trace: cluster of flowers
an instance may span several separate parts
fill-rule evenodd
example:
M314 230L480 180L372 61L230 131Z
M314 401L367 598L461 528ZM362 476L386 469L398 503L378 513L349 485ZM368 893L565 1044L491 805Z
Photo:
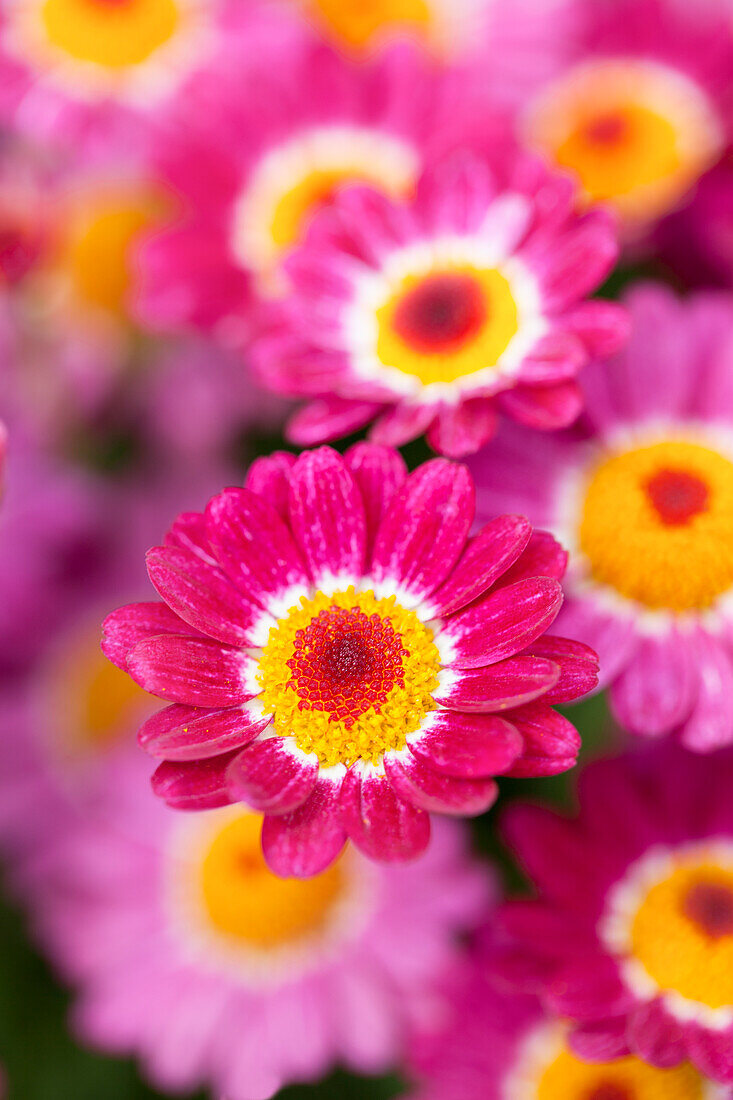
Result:
M171 1092L206 1086L218 1100L268 1100L286 1083L317 1080L339 1063L360 1074L402 1071L413 1100L724 1100L733 1097L733 26L731 0L87 0L5 0L0 13L0 445L4 485L0 535L0 851L35 938L74 992L73 1025L82 1039L111 1054L135 1055L154 1085ZM574 815L518 802L486 812L574 769L582 746L571 704L604 688L608 702L577 710L577 724L613 758L582 767ZM529 880L509 898L491 861L472 852L466 819Z

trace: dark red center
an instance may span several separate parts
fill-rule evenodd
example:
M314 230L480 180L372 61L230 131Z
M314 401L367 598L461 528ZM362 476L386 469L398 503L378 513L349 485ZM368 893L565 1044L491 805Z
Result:
M685 915L697 925L704 933L712 938L719 938L733 934L733 891L728 887L715 883L699 882L692 887L685 898L683 908Z
M299 708L325 710L332 721L342 720L348 728L372 706L378 711L395 686L404 686L402 659L407 654L400 636L388 621L375 614L369 615L357 608L350 609L331 607L318 613L306 628L296 633L294 653L287 663L292 675L290 684L300 697Z
M670 526L682 526L707 509L709 498L709 490L707 484L699 477L684 470L662 469L652 476L645 485L650 500L662 522Z
M608 1082L593 1086L591 1090L582 1100L634 1100L634 1094L624 1086L614 1082Z
M487 312L485 296L475 278L460 272L428 276L402 297L395 311L393 325L400 337L419 352L428 353L454 350L477 332L486 319Z
M40 256L41 250L41 242L40 237L25 231L21 226L0 223L0 273L2 280L12 285L21 281L31 270Z
M612 145L617 143L624 137L628 128L626 120L619 114L610 113L590 121L585 128L585 134L588 141L598 145Z

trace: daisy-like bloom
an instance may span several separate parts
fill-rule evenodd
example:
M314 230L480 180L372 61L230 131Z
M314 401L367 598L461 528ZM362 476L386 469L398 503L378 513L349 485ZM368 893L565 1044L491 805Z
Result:
M184 208L179 222L147 247L142 256L144 280L139 307L148 323L161 326L194 325L209 327L219 323L231 339L231 330L249 326L253 294L276 295L287 286L281 271L281 259L301 238L313 215L347 183L368 183L395 197L410 196L423 164L429 142L437 141L447 123L438 119L438 92L444 88L435 70L417 50L406 44L395 45L378 58L356 66L302 30L298 35L289 34L259 57L254 53L231 71L212 69L197 88L198 102L181 99L167 117L166 140L159 143L159 172L181 199ZM201 163L208 165L203 179Z
M173 703L141 727L140 743L162 762L153 779L154 790L174 808L204 809L242 800L265 814L262 841L268 863L277 874L307 877L328 867L349 837L368 855L379 860L413 859L429 844L429 812L475 816L490 807L498 794L493 774L548 775L573 766L579 741L576 731L550 704L576 698L596 684L596 655L582 645L544 634L559 610L565 554L553 540L517 516L496 518L470 539L475 494L467 468L438 458L407 476L400 454L371 444L358 444L343 458L326 447L294 458L283 453L254 463L244 488L229 488L211 500L205 513L179 516L163 546L148 553L148 575L165 602L122 607L106 619L103 651L148 691Z
M729 749L712 757L695 757L676 746L666 745L589 766L579 782L580 815L572 821L535 806L513 806L506 816L504 829L510 845L537 888L536 899L508 903L499 921L514 940L506 949L501 968L524 987L538 990L551 1011L573 1023L570 1042L577 1055L592 1061L635 1055L654 1067L677 1067L688 1061L712 1080L733 1084L733 818L730 800L733 760Z
M623 217L629 235L636 235L675 208L724 151L728 139L727 108L732 88L733 44L729 11L724 3L691 6L675 0L574 0L575 31L569 34L567 24L561 23L554 48L550 38L547 51L559 53L557 71L553 79L540 81L519 115L519 129L530 145L544 152L555 164L575 172L589 200L612 204Z
M350 849L325 873L307 881L278 879L266 868L260 847L258 817L243 806L228 807L190 816L173 814L151 796L140 770L145 758L133 750L108 769L104 815L53 827L16 872L38 933L52 960L78 991L73 1019L81 1037L108 1052L139 1057L148 1076L162 1089L179 1092L207 1085L232 1100L262 1100L292 1081L317 1079L339 1062L358 1072L383 1072L395 1065L409 1024L418 1015L439 972L456 964L458 935L472 929L491 901L494 889L486 870L471 862L459 825L442 822L430 851L414 865L382 868Z
M479 449L495 431L499 412L539 429L562 428L576 419L582 404L576 376L592 355L609 353L625 338L625 317L617 304L584 300L610 272L617 254L611 219L601 210L577 216L573 187L566 177L548 175L536 162L518 158L501 184L484 160L456 155L423 173L413 203L403 205L372 189L354 188L338 197L331 208L315 218L305 243L284 262L293 287L289 298L273 312L270 329L251 349L259 374L270 388L317 398L290 421L290 438L304 444L344 435L375 419L370 438L396 447L426 431L433 449L456 458Z
M545 1014L537 997L499 989L491 973L491 953L483 946L473 952L469 962L442 982L446 1006L433 1024L419 1028L414 1036L408 1066L415 1083L408 1100L730 1100L730 1091L713 1082L688 1063L664 1067L653 1066L633 1055L595 1063L579 1058L568 1045L568 1028L556 1016Z
M599 652L602 684L610 684L611 705L620 721L633 732L654 737L678 730L683 743L695 751L708 751L733 740L733 716L727 702L733 683L731 596L733 585L733 407L730 386L733 340L733 304L727 295L703 294L682 303L667 289L646 284L627 296L634 329L627 352L604 368L585 372L586 414L589 434L529 440L526 433L508 433L473 464L479 493L479 514L493 515L496 508L518 510L554 533L571 552L561 630L588 643Z

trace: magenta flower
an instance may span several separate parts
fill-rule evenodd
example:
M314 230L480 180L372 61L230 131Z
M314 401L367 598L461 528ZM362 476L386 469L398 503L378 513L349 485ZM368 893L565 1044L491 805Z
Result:
M387 1072L402 1054L407 1027L421 1011L438 974L457 965L457 938L471 929L492 903L495 890L491 876L468 855L466 839L456 823L442 822L429 852L413 865L380 867L351 849L324 874L306 881L277 879L263 864L257 816L238 806L191 815L174 815L152 797L144 781L143 755L129 752L108 769L102 814L76 820L58 819L16 871L38 935L51 960L77 991L73 1013L76 1033L105 1052L140 1058L146 1075L161 1089L178 1093L206 1086L235 1100L263 1100L290 1082L316 1080L340 1062L361 1073Z
M728 750L713 757L695 757L671 745L590 766L580 779L580 816L571 821L534 806L513 806L505 819L505 835L538 889L537 899L507 904L500 920L516 944L506 952L502 968L524 987L540 991L550 1011L572 1022L571 1047L585 1061L604 1061L632 1053L660 1069L689 1063L714 1081L733 1083L733 818L730 799L733 757Z
M733 37L730 26L730 8L725 2L692 5L676 0L569 0L564 16L545 37L547 64L537 74L517 113L517 128L528 144L557 165L574 173L590 201L609 203L620 213L626 238L637 237L688 199L700 177L723 155L730 138L730 98L733 91Z
M545 1013L537 997L503 990L492 973L493 953L490 940L473 951L467 960L444 979L441 992L446 1002L437 1025L419 1027L413 1040L407 1066L416 1085L408 1094L410 1100L633 1100L730 1100L730 1090L721 1088L688 1063L666 1067L652 1066L633 1054L611 1060L590 1062L578 1057L568 1044L568 1026L555 1015Z
M229 488L211 501L205 513L179 516L163 546L148 553L148 574L165 602L132 605L114 612L105 622L104 652L148 691L173 703L143 726L139 741L161 764L154 777L154 790L172 806L199 810L241 800L264 814L263 845L268 862L278 875L312 876L332 862L349 836L369 857L382 860L414 858L429 844L429 812L475 816L488 808L498 795L493 774L548 775L572 767L579 745L577 732L550 704L576 698L596 684L596 656L583 645L544 634L559 611L566 555L554 541L517 516L499 516L469 540L474 510L474 486L465 467L437 458L408 476L398 453L371 444L358 444L343 458L326 447L294 457L282 454L254 463L244 488Z
M573 189L567 178L549 176L533 160L515 163L502 187L483 160L454 157L422 175L413 203L402 205L375 191L356 188L340 195L331 209L317 217L303 246L292 253L285 265L293 287L290 297L274 312L269 332L254 343L251 355L265 384L280 391L316 398L289 422L290 439L303 445L344 435L372 421L371 439L397 447L425 432L435 450L456 457L478 450L494 433L500 413L538 429L554 429L575 421L582 404L576 377L592 355L606 355L619 346L626 333L625 317L617 304L583 300L610 272L617 254L611 220L601 210L577 216Z
M733 713L728 703L733 686L731 591L733 587L733 405L730 389L733 307L725 295L703 294L682 304L669 290L649 285L635 288L628 297L634 330L627 352L604 368L584 374L588 435L538 439L509 432L474 463L481 515L494 515L497 509L520 511L555 534L571 552L561 630L590 644L600 655L602 685L610 685L611 704L619 720L634 733L655 737L676 731L687 748L707 752L733 740Z

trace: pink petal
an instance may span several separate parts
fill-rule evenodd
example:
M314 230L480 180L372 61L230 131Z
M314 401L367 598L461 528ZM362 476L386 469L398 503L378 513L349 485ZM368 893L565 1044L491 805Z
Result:
M261 610L236 588L221 569L204 561L191 550L172 547L157 547L147 552L146 562L150 579L160 596L184 621L197 630L227 644L236 645L252 644L251 626L261 617Z
M377 418L369 432L369 437L373 442L390 447L399 447L411 442L426 431L436 416L436 408L432 405L417 405L401 404L394 406Z
M507 572L504 577L504 583L510 583L527 577L546 576L561 580L566 572L568 558L568 554L549 532L534 529L527 547L517 562Z
M660 736L681 724L690 713L694 703L698 681L687 642L671 631L666 636L642 638L639 642L635 657L621 673L611 688L611 704L620 722L633 732L648 736Z
M272 606L278 595L296 586L301 587L310 584L307 572L289 530L272 505L247 489L229 488L212 499L207 509L209 536L217 558L233 581L252 599L264 607Z
M257 458L250 466L245 482L245 487L256 495L268 501L283 519L287 519L288 509L290 474L297 457L289 452L278 451L266 456Z
M690 1029L687 1036L688 1056L690 1061L705 1075L715 1080L728 1084L733 1083L733 1034L731 1028L724 1031L706 1031L700 1028Z
M419 598L427 596L447 578L463 550L473 518L475 493L471 476L465 467L442 459L435 459L424 464L411 474L394 499L380 526L375 543L372 572L376 580L405 589Z
M569 720L552 709L544 698L511 711L507 718L517 730L523 740L523 753L506 774L515 777L533 777L558 774L568 770L575 765L581 745L580 735Z
M384 406L375 402L351 400L333 395L311 401L289 418L286 428L286 436L289 442L302 447L311 446L347 436L363 427L377 416Z
M262 844L266 861L271 870L281 877L307 878L322 872L338 856L346 840L346 834L341 818L340 801L340 782L319 777L309 798L293 812L276 816L266 816L263 821Z
M416 198L416 205L422 216L423 226L433 234L437 229L449 233L476 233L483 225L496 193L496 180L486 162L472 155L458 153L440 160L424 171L419 181Z
M226 785L226 772L234 754L229 753L199 762L162 762L152 776L151 783L154 793L171 807L180 810L206 810L228 805L230 801Z
M619 247L615 237L613 220L606 211L595 209L569 229L554 239L539 262L544 269L540 273L545 311L557 312L570 308L597 288L611 272L618 256Z
M697 752L711 752L733 742L733 709L730 704L733 694L733 667L730 656L719 639L712 637L700 631L695 644L699 682L698 696L691 713L680 732L680 741L687 749Z
M349 836L360 850L370 858L382 862L400 862L414 859L426 849L430 838L430 818L425 812L398 798L386 776L369 771L362 773L353 766L347 773L341 788L341 805L343 822Z
M427 431L427 442L438 453L450 458L461 458L475 453L490 440L496 431L498 420L496 409L492 401L487 399L461 402L458 406L444 406Z
M628 340L631 329L630 319L628 311L623 305L599 299L583 303L562 317L563 329L576 335L583 343L591 359L606 359L620 351Z
M133 678L147 691L169 701L214 708L233 706L243 702L253 694L245 685L245 677L250 661L241 650L206 639L171 634L153 636L140 641L128 658L128 669Z
M258 716L245 705L241 707L222 709L205 709L173 704L150 717L143 725L138 734L138 742L151 756L170 761L189 761L209 758L247 745L269 724L270 718Z
M680 1026L666 1012L661 1002L657 1000L638 1006L629 1019L627 1031L630 1047L635 1054L647 1063L662 1068L670 1068L687 1060L687 1050Z
M491 808L498 795L498 789L493 780L488 778L470 779L458 778L437 772L422 760L403 751L399 753L387 753L384 758L385 771L398 797L425 811L458 816L476 816Z
M544 701L551 704L572 702L594 690L598 684L598 674L599 664L597 655L590 647L580 642L545 634L532 643L528 648L531 655L547 658L560 666L560 677L557 683L544 697Z
M521 384L500 394L499 399L504 413L523 425L540 430L554 430L567 427L573 424L580 414L584 404L582 392L576 381L567 381L561 383L544 386Z
M319 768L318 758L313 754L305 754L283 737L272 736L254 742L234 759L227 777L231 801L243 801L259 812L280 814L290 812L302 804L310 794L315 784Z
M553 981L547 992L547 1000L555 1014L579 1021L613 1017L633 1006L633 996L623 985L615 961L603 956L585 956L567 962Z
M366 522L362 497L344 459L329 447L300 454L292 471L289 502L291 527L315 582L322 578L341 577L359 579L364 572L366 545Z
M379 524L389 508L396 493L406 480L407 474L405 463L398 451L369 442L361 442L354 445L346 451L344 457L361 494L366 517L368 541L368 550L370 553Z
M543 633L556 617L562 602L562 590L558 582L550 578L536 577L496 589L466 609L448 619L441 634L449 639L456 652L450 666L464 669L480 667L498 662L517 653L533 643Z
M101 648L105 656L122 670L127 671L127 659L130 652L139 642L152 635L158 635L166 633L177 634L186 631L187 627L181 618L165 604L157 601L152 601L127 605L116 610L106 617L102 626L103 634Z
M523 516L505 515L500 516L486 524L479 533L468 541L466 548L449 578L430 598L430 617L444 618L470 603L493 585L520 556L527 546L533 528Z
M212 565L216 565L209 540L205 516L201 513L195 512L188 512L179 515L166 535L164 541L166 546L175 547L189 551Z
M411 754L423 759L436 771L460 778L475 778L491 776L506 772L521 754L524 746L522 738L513 725L501 718L491 715L460 715L453 712L440 710L432 712L427 721L427 728L407 741Z
M630 1054L626 1033L626 1015L616 1019L585 1023L573 1029L568 1038L568 1045L581 1060L591 1062L610 1062Z
M433 693L435 701L448 708L463 712L490 712L510 709L531 701L548 691L559 679L561 669L552 661L528 656L517 656L484 668L461 670L457 673L456 680Z
M542 337L522 363L519 379L523 385L546 385L574 379L588 360L588 354L581 340L569 333L555 330Z

